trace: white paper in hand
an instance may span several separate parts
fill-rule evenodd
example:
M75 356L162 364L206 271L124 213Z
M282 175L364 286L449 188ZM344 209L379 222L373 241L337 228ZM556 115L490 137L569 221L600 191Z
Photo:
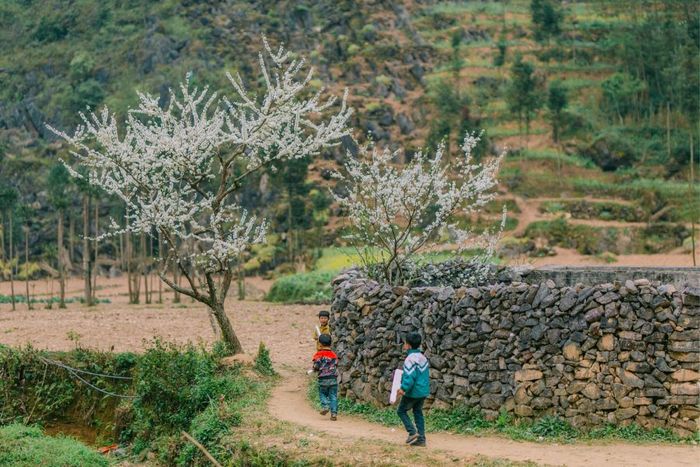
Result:
M398 392L401 386L402 373L403 373L401 369L395 369L394 372L393 381L389 400L390 404L394 404L397 400Z

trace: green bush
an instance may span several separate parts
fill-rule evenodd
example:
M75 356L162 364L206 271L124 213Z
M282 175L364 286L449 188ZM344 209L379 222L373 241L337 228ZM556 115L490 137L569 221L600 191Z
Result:
M19 467L32 467L40 465L46 467L56 467L109 466L108 461L94 450L71 438L46 436L39 427L27 426L20 424L11 424L0 428L0 465Z
M187 431L213 453L220 454L223 461L232 454L223 448L222 440L232 427L238 426L242 419L242 409L250 405L262 403L267 394L266 380L252 380L243 373L240 367L227 368L219 364L225 349L218 347L211 351L189 345L179 346L156 341L143 355L103 353L78 349L70 352L46 352L28 348L19 350L0 346L0 419L4 422L57 420L98 426L99 435L111 441L117 435L122 442L132 443L133 452L154 451L165 465L197 465L205 463L201 453L181 438L181 430ZM99 374L134 377L125 381L80 373L86 380L99 388L127 398L107 397L82 383L72 373L48 361L59 361L79 370ZM264 362L265 356L262 351L257 361ZM21 465L55 465L38 463ZM272 365L267 354L268 368ZM0 460L4 453L0 448ZM98 465L85 463L78 465Z
M188 433L199 442L205 446L215 458L220 459L224 458L226 454L225 450L221 443L223 436L227 434L230 427L240 426L241 421L241 417L239 413L228 406L224 405L210 404L207 408L193 419ZM177 460L178 465L186 466L193 465L196 458L202 457L201 452L192 444L188 442L181 450Z
M219 371L219 356L212 352L207 352L191 345L180 347L174 344L167 344L156 340L153 347L147 350L145 354L139 358L135 371L135 387L136 397L133 404L135 433L137 440L144 442L166 433L177 433L188 428L195 416L205 410L213 399L221 396L227 398L240 396L245 390L245 385L238 379Z
M568 201L564 200L558 201L545 201L541 206L540 210L546 212L555 213L565 211L571 213L572 217L576 219L596 219L635 222L641 222L646 220L646 214L640 207L632 205L622 204L614 202L592 202L585 200Z
M613 227L600 228L583 225L576 225L568 223L565 218L561 217L551 221L537 221L529 224L525 232L525 236L530 239L545 238L553 246L559 246L576 249L580 254L593 255L609 252L620 254L617 241L621 230ZM632 229L628 229L631 233Z
M272 302L293 303L329 303L332 297L332 290L330 282L336 274L334 272L322 271L314 271L316 272L302 273L282 277L276 280L265 299Z
M88 387L65 369L46 361L57 361L81 371L88 371L92 373L122 376L129 376L135 363L135 355L128 353L114 354L77 349L70 352L44 352L32 348L16 349L0 346L0 421L20 421L24 423L32 423L55 419L68 419L88 411L94 416L90 419L82 422L90 424L97 422L96 418L106 412L113 412L118 400L110 397L106 398L100 393ZM132 380L114 379L81 374L87 381L103 390L113 393L128 394Z
M266 376L272 376L277 375L273 367L268 348L263 344L265 343L260 342L257 355L255 360L254 369L259 373Z

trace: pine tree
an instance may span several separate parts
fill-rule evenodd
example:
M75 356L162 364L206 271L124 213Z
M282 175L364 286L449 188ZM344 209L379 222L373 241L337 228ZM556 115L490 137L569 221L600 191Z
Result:
M563 13L561 9L561 2L558 0L532 0L530 7L534 34L537 41L545 40L549 41L551 37L560 35L561 30L560 24L563 18Z
M555 143L559 142L560 135L561 121L563 117L563 113L568 104L566 90L563 86L561 81L557 80L551 82L548 89L547 107L549 112L549 117L552 128L552 138Z
M524 121L526 138L529 138L530 122L536 115L542 104L542 80L536 76L533 65L522 60L522 56L518 54L511 69L512 76L510 85L507 95L508 104L510 111L516 115L518 119L520 131L522 132L522 124Z

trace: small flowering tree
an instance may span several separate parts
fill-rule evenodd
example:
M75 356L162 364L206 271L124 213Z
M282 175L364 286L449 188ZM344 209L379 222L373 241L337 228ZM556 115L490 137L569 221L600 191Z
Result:
M265 52L258 55L265 86L265 93L260 98L247 91L240 76L227 75L236 93L236 99L219 98L217 94L191 87L189 80L181 85L179 94L171 91L169 103L164 109L159 106L157 97L139 93L139 107L130 110L123 128L119 128L114 115L106 108L99 114L81 115L83 122L72 135L49 128L77 149L72 153L84 171L84 176L68 164L68 169L74 177L81 177L117 196L127 205L126 227L113 224L107 235L117 235L124 232L160 233L167 246L160 277L174 290L207 305L221 332L223 340L235 354L243 351L224 309L224 304L234 273L233 263L249 245L265 241L266 222L246 212L237 202L235 196L247 177L275 161L284 161L316 154L323 148L336 144L342 136L349 134L347 122L352 112L346 105L347 91L337 112L324 117L336 99L321 101L321 91L312 95L307 89L313 70L298 79L305 61L293 59L282 47L274 52L263 37ZM187 285L178 285L164 274L174 262L185 279Z
M483 164L472 163L471 152L479 141L479 136L467 134L462 145L463 156L453 166L443 163L444 148L440 146L433 157L419 151L406 165L399 167L391 163L397 153L364 148L357 159L347 157L346 174L336 173L336 177L347 186L347 192L334 195L339 204L345 208L354 231L349 237L359 254L364 267L371 271L379 268L380 277L393 285L408 281L407 273L412 265L412 256L420 251L434 247L441 233L447 230L459 250L475 246L485 247L486 253L472 260L475 277L486 272L488 265L487 260L493 252L498 236L490 233L475 236L467 229L459 229L452 221L456 213L467 215L476 212L496 195L490 191L497 183L496 176L502 155Z

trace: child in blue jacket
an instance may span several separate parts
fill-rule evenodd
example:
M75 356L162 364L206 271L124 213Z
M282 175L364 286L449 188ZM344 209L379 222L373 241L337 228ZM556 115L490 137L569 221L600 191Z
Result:
M401 386L397 394L402 396L397 412L408 433L406 443L412 446L426 446L424 419L422 410L425 399L430 395L429 376L429 362L420 350L421 336L417 333L410 333L404 339L403 350L407 352L407 356L404 362ZM415 427L408 414L408 410L412 410L415 421Z

